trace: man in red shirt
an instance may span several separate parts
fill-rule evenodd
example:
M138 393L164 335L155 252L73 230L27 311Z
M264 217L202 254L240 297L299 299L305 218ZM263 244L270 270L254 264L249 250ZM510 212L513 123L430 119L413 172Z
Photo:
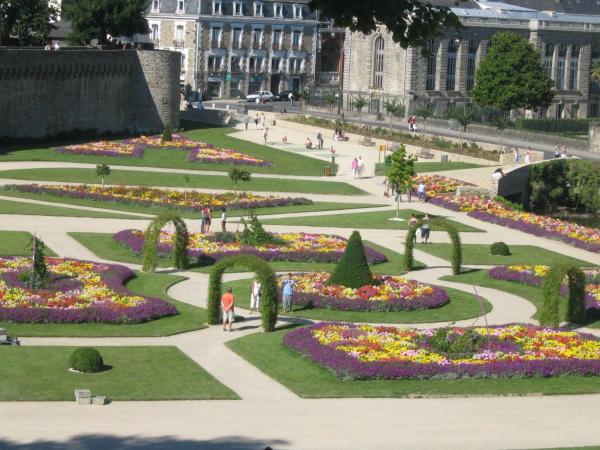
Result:
M221 299L221 303L223 315L223 331L225 331L227 324L229 327L229 331L232 332L232 324L234 320L234 296L232 293L232 288L228 288L226 293L222 295Z

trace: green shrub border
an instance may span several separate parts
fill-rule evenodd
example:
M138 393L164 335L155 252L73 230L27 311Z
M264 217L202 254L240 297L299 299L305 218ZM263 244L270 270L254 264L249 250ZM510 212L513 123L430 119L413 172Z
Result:
M459 275L461 272L462 258L462 246L459 233L455 226L444 220L441 224L442 229L448 233L451 241L451 265L453 275ZM414 258L413 254L414 246L414 242L417 230L422 225L422 221L419 221L415 226L409 226L405 240L404 257L404 270L409 271L413 269L414 265Z
M563 280L567 276L569 289L567 310L565 320L572 323L581 323L585 315L585 275L581 269L575 266L557 265L551 268L544 281L543 286L543 303L540 318L540 325L556 328L560 325L559 312L560 291Z
M157 248L161 230L167 223L173 223L176 232L174 250L174 266L179 269L185 269L189 267L188 250L188 242L189 238L186 224L180 217L172 213L167 213L157 216L148 226L144 235L143 258L142 270L145 272L154 272L157 266L157 259L158 257Z
M256 274L257 278L262 283L260 308L262 325L265 332L269 332L274 331L277 320L278 300L278 292L275 272L265 260L257 256L248 254L241 254L220 259L213 267L210 274L208 293L208 323L212 325L220 324L222 319L222 313L220 303L222 292L222 278L223 274L228 268L240 265L245 267Z

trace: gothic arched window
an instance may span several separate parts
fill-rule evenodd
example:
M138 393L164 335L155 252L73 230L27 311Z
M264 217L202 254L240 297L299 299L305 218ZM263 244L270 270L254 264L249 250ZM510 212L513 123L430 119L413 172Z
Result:
M383 37L380 36L375 40L374 51L373 82L373 88L383 88L384 54L384 49L385 45Z

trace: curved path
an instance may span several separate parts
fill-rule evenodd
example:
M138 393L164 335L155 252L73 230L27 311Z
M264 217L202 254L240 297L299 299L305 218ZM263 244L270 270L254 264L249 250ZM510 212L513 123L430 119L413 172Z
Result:
M402 399L302 399L226 348L226 341L260 331L259 316L250 317L245 311L246 318L233 333L224 333L219 326L173 336L153 338L22 338L23 345L175 345L239 395L243 400L216 401L116 402L101 408L84 408L65 402L0 403L0 447L38 442L31 447L116 448L123 447L261 449L268 445L278 449L344 449L451 448L474 449L552 447L596 444L600 442L600 430L597 426L599 395ZM140 215L141 220L50 217L0 215L0 229L34 231L60 256L100 261L98 257L65 233L74 231L112 232L131 227L143 227L148 222ZM447 216L454 220L483 229L486 233L463 233L461 237L466 243L489 243L499 239L511 244L535 245L600 265L600 256L564 244L478 221L467 216L427 204L414 203L401 206ZM493 289L477 287L478 293L492 303L493 308L486 318L488 323L529 322L536 309L530 302L515 295ZM197 272L169 271L189 278L169 288L169 295L192 305L205 306L208 276ZM473 286L438 279L450 273L447 261L416 250L415 258L426 263L430 268L408 274L412 278L473 293ZM402 249L405 231L362 229L363 238L392 249ZM353 180L344 174L340 179L352 182L373 195L358 200L393 206L389 199L381 197L381 179ZM11 167L65 167L64 163L37 163L0 163L0 169ZM349 196L307 196L332 201L354 201ZM348 236L352 229L320 228L317 230ZM268 226L275 231L307 229L301 226ZM432 237L435 242L447 242L446 234L434 232ZM226 274L225 280L248 278L251 274ZM457 322L462 325L484 322L479 318ZM422 327L446 325L446 323L404 325ZM280 323L302 321L294 318L280 317ZM127 166L127 170L158 170L154 168L135 168ZM188 221L190 227L198 227L197 221ZM333 214L328 211L302 215ZM288 214L269 217L294 216Z

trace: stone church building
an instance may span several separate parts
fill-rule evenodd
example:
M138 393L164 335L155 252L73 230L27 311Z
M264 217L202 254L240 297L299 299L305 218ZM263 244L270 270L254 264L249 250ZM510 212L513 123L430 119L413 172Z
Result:
M425 102L433 103L438 113L450 108L459 107L469 102L477 68L487 53L491 38L496 32L507 31L517 33L528 39L539 50L542 64L555 83L556 93L552 105L537 114L546 117L579 118L600 116L600 86L590 78L591 65L600 58L600 1L592 0L507 0L500 2L469 0L450 9L459 17L463 27L430 43L429 57L423 57L419 48L403 49L391 39L391 34L384 29L369 35L350 33L346 34L343 85L345 107L351 109L353 99L360 95L368 100L368 109L370 113L385 112L385 100L395 98L406 105L408 114ZM526 112L526 116L532 116L533 112Z

